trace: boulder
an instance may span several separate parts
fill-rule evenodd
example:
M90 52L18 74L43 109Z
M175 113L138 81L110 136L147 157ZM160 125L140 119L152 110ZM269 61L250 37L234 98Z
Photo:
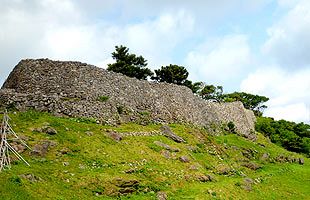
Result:
M175 141L176 142L180 143L184 143L186 141L181 137L172 132L169 126L163 125L165 126L160 127L160 129L163 135Z
M48 151L49 147L53 147L56 146L56 143L51 141L44 141L39 144L36 144L33 148L32 152L29 154L34 155L41 156L45 156Z
M54 128L50 127L45 127L47 128L43 129L43 133L44 132L50 135L54 135L58 133L57 132Z
M208 174L206 175L199 175L196 177L198 181L203 182L208 182L213 181L216 179L214 177Z
M261 168L261 166L253 162L246 162L248 163L243 163L242 166L244 166L250 169L255 171L256 170Z
M186 156L183 156L179 157L179 160L182 162L186 163L190 162L190 159Z

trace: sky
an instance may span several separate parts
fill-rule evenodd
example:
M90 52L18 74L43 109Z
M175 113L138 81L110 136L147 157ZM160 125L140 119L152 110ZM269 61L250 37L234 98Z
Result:
M111 54L117 45L124 45L128 47L131 53L141 55L148 60L148 68L155 69L171 64L176 64L186 67L189 72L189 79L193 81L203 81L209 84L220 85L224 87L224 92L241 91L266 96L271 99L265 104L269 107L264 111L264 116L293 121L310 123L310 0L199 0L158 0L154 1L140 0L26 0L0 0L0 86L4 82L9 73L21 59L30 58L49 58L55 60L72 60L84 62L95 65L102 68L106 68L108 63L114 63Z

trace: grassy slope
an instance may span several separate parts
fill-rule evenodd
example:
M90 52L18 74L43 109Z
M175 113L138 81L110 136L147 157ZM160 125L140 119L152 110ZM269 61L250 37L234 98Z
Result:
M159 130L160 125L149 125L145 126L134 124L124 124L117 127L104 126L89 122L79 122L75 119L61 118L55 117L48 114L29 111L24 113L11 114L13 127L18 134L29 137L27 142L31 147L43 140L55 141L57 145L49 150L45 157L38 157L30 156L28 151L23 153L24 158L30 163L31 167L27 167L20 161L14 163L11 170L6 170L0 173L0 191L1 199L116 199L107 195L115 192L114 178L133 179L140 181L139 192L130 195L118 197L122 199L156 199L156 191L165 191L170 199L306 199L310 197L310 160L305 157L305 164L266 162L259 159L263 153L269 153L272 159L280 154L301 157L301 155L291 153L269 142L260 134L256 144L236 135L211 136L204 130L184 125L170 124L171 129L186 140L187 144L180 144L170 140L163 136L126 136L121 142L116 142L106 136L106 129L112 129L121 132L130 132ZM262 168L254 171L242 166L242 162L245 158L240 151L250 149L255 152L252 161L262 166ZM155 145L153 141L161 141L173 147L179 148L181 152L171 153L172 158L168 159L161 155L162 148ZM55 135L49 135L32 131L35 128L41 127L47 123L59 132ZM227 166L236 170L230 176L217 174L217 170L220 165ZM198 181L195 177L204 174L212 174L217 181L203 183ZM246 191L242 186L245 175L255 181L251 191ZM18 175L22 174L32 174L43 179L34 183ZM183 163L176 158L186 156L192 160L188 163ZM130 174L124 173L125 170L136 168L135 172ZM199 170L190 170L191 165L197 166ZM87 130L93 132L92 136L86 135ZM196 151L189 151L188 146L194 147ZM60 150L67 150L68 154L61 154ZM68 162L70 164L64 167L64 162Z

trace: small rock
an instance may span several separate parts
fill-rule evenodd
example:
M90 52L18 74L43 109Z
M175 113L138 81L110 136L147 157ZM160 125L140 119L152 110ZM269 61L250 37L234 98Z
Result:
M18 176L21 176L19 177L29 180L31 182L35 182L42 181L42 179L40 177L36 176L33 174L22 174Z
M40 144L36 144L33 148L32 152L29 154L33 155L44 156L47 152L49 148L49 147L53 147L56 146L56 143L52 141L44 141Z
M69 166L69 162L63 162L63 166Z
M157 193L157 199L160 200L167 200L167 198L168 198L166 193L161 191L160 191L158 192Z
M186 163L190 162L189 158L185 156L181 156L180 158L179 156L179 160L182 162Z
M136 191L135 190L135 189L131 187L127 187L125 188L121 188L119 189L119 193L124 194L130 194Z
M86 169L86 166L82 164L79 164L79 169Z
M160 127L160 129L163 134L164 135L169 138L175 141L176 142L180 143L184 143L186 141L183 138L177 135L172 132L169 126L163 125L165 126Z
M50 135L54 135L58 133L57 132L54 128L50 127L47 127L43 129L43 133L44 132Z
M129 174L134 173L139 170L135 168L131 168L125 171L125 173Z
M131 187L137 186L139 183L139 181L132 179L134 180L125 180L121 178L117 178L116 180L115 178L116 183L115 185L122 188Z
M60 150L60 153L63 154L61 155L68 154L71 150L67 148L64 148Z
M194 171L198 170L198 166L194 165L192 165L188 168L191 170L196 170Z
M170 159L171 157L171 153L170 152L166 150L162 150L161 152L161 156L162 154L166 159Z
M196 153L197 151L197 147L191 146L186 146L187 149L192 152Z
M269 159L269 154L268 153L264 153L261 157L261 160L265 161Z
M167 150L175 152L179 152L181 150L177 148L174 148L162 142L158 141L154 141L154 145L155 144L158 146L165 148Z
M247 191L251 191L252 189L252 184L254 183L253 179L246 177L248 178L244 178L243 181L242 188Z
M203 182L207 182L215 180L213 179L215 178L210 175L198 175L197 178L198 181Z
M256 164L257 163L250 162L242 164L242 166L244 166L252 170L256 170L261 168L261 166Z
M20 144L18 144L14 142L14 143L10 145L15 149L13 150L15 150L19 153L21 153L25 151L26 149L26 147L24 145Z
M93 134L94 133L90 131L86 131L85 134L89 136L92 136Z
M232 173L233 171L230 167L222 164L221 164L217 166L216 169L217 173L221 175L228 175Z
M122 136L118 133L117 132L112 130L108 130L107 133L108 136L114 140L118 142L122 140Z

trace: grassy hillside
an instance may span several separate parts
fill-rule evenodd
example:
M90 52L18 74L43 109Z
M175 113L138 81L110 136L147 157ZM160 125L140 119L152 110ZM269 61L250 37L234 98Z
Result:
M147 199L157 199L158 192L166 193L169 199L310 199L310 160L298 154L289 152L271 143L259 133L257 142L252 142L233 134L224 134L220 136L212 136L203 129L187 125L171 124L169 126L173 132L184 139L186 143L177 143L162 135L158 135L161 125L153 124L148 125L124 124L117 126L105 126L97 124L93 120L61 118L33 111L10 113L12 127L19 135L24 137L28 144L37 152L31 153L30 149L21 153L30 164L30 168L19 161L13 162L11 169L0 172L0 191L1 199ZM122 140L116 141L110 137L111 133L123 136ZM47 134L46 127L54 129L58 132ZM304 158L304 165L298 164L298 158ZM142 133L145 135L135 136L130 136L134 133Z

